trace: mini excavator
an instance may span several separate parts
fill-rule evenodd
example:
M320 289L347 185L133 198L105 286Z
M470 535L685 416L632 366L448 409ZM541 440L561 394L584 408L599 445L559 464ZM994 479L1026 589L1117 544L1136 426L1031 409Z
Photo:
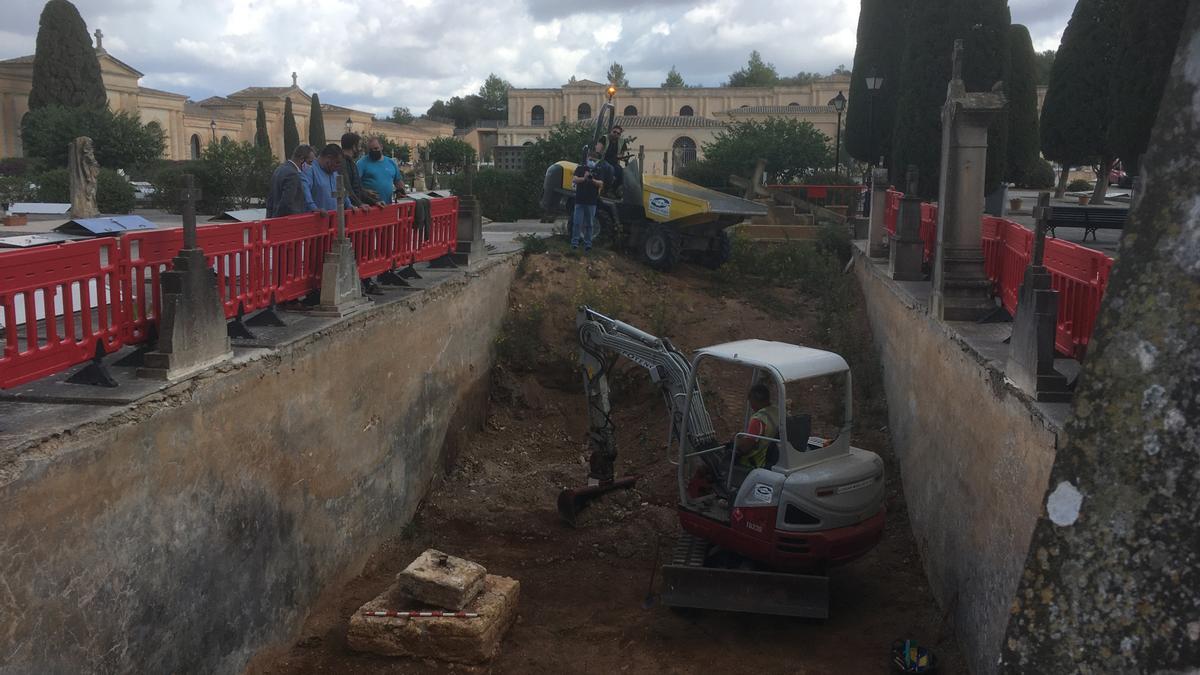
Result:
M671 342L582 306L576 322L589 416L590 465L587 487L563 490L558 499L559 514L570 524L591 499L613 490L632 487L636 478L615 476L616 442L607 374L621 356L644 368L663 393L669 414L667 445L671 462L677 466L678 512L682 533L671 560L663 566L663 603L669 606L823 618L828 617L828 569L863 556L881 540L885 517L884 463L875 453L850 446L852 395L850 368L842 357L831 352L779 342L749 339L698 349L690 361ZM727 443L718 439L701 391L699 374L708 364L727 363L750 371L750 383L767 385L780 422L777 437L758 437L741 430ZM835 427L836 438L813 437L811 414L788 410L788 384L831 377L841 394L841 419ZM762 467L743 467L732 448L745 436L770 443L766 461Z

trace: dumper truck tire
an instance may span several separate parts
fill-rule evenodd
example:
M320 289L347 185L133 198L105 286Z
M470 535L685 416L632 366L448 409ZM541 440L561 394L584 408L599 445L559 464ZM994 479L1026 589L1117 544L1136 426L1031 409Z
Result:
M722 230L715 235L710 243L710 250L704 253L700 263L707 268L715 270L719 268L731 259L732 255L732 241L727 231Z
M670 271L678 265L682 256L682 244L679 233L672 226L655 223L651 223L645 226L645 232L642 242L641 251L643 259L649 266L662 271Z

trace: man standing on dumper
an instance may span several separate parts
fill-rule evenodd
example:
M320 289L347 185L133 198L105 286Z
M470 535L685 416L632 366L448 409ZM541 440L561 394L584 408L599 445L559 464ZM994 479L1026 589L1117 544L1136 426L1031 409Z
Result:
M609 192L615 196L620 196L620 191L623 184L623 171L620 164L621 140L623 129L620 125L614 125L609 132L607 139L607 145L604 155L604 160L612 169L612 178L611 183L608 187Z

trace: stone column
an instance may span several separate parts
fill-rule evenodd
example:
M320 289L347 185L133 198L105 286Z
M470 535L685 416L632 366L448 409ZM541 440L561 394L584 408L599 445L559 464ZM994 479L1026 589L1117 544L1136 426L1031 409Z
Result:
M160 319L158 341L155 349L145 354L144 366L138 369L139 377L168 380L181 379L231 358L232 352L227 332L224 310L218 291L215 277L203 252L197 245L195 203L200 195L190 174L184 174L181 196L184 243L182 248L172 262L172 269L161 274L162 315Z
M907 175L906 193L901 202L895 234L891 239L888 249L889 259L889 272L892 279L899 281L919 281L925 279L923 270L924 244L920 237L921 215L921 200L919 196L917 177L918 167L909 165Z
M459 209L457 224L457 249L451 260L457 265L470 266L486 257L486 249L482 234L482 222L481 203L473 193L473 183L477 169L474 163L469 163L465 168L464 192L458 196Z
M329 250L325 255L322 272L319 304L311 310L314 314L330 316L345 316L363 310L369 301L364 295L358 274L355 253L351 241L346 237L344 204L346 194L343 175L338 174L337 181L336 235Z
M872 176L871 210L868 231L868 256L873 257L885 257L887 252L884 241L887 235L884 220L886 208L886 194L888 187L888 179L887 170L883 168L873 168Z
M971 321L979 319L994 309L990 283L985 275L981 223L985 202L984 188L988 127L996 115L1003 113L1005 98L1000 92L967 93L961 76L963 41L955 41L953 78L949 85L942 117L943 130L940 169L938 243L933 272L933 290L930 310L936 317L949 321Z
M1006 370L1006 375L1021 389L1039 402L1068 402L1071 396L1066 379L1054 369L1058 305L1058 292L1051 287L1051 276L1044 265L1045 223L1048 213L1050 196L1049 192L1041 192L1034 213L1036 224L1036 236L1033 257L1025 273L1018 300Z

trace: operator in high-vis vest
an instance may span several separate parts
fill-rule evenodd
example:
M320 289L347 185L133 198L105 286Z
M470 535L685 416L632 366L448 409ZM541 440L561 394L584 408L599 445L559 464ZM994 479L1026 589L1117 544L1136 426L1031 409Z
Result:
M748 401L753 413L747 425L746 433L751 435L739 437L736 444L738 462L742 467L760 468L765 465L771 444L776 441L765 439L778 439L778 422L776 409L771 403L770 389L764 384L759 383L752 386L748 394Z

